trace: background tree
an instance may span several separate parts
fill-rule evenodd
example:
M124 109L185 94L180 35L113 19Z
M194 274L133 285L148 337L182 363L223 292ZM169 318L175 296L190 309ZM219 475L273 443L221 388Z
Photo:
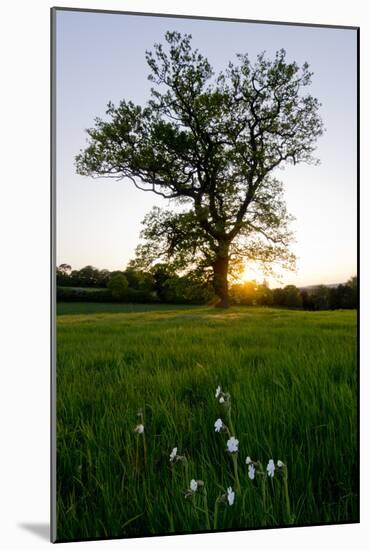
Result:
M264 283L260 285L258 285L257 294L257 304L265 306L269 306L273 305L273 293L271 289Z
M57 266L56 271L56 279L57 285L62 286L68 286L72 269L70 265L65 263L64 263Z
M319 285L314 288L311 294L311 298L313 305L313 310L325 310L329 309L330 305L330 290L327 286L323 285Z
M148 241L139 251L144 261L146 252L151 252L149 259L171 262L181 269L211 269L214 288L221 306L228 306L228 272L236 260L260 260L267 266L279 260L285 267L292 267L295 259L288 249L292 236L288 227L289 218L283 198L282 184L273 177L274 169L287 163L311 162L316 139L322 132L322 122L318 114L318 100L302 91L310 84L311 74L306 63L300 69L295 62L289 63L282 48L271 61L261 53L253 65L246 54L238 54L238 64L229 63L227 69L216 76L208 60L191 46L191 36L168 31L165 36L168 46L168 52L158 43L146 56L151 72L149 78L154 85L146 108L123 100L116 106L109 102L107 110L108 120L96 119L94 127L88 130L89 144L76 158L77 172L82 175L128 179L138 188L175 201L182 211L155 209L147 219L143 237Z
M302 306L302 299L301 294L298 288L294 285L286 285L283 290L284 298L283 300L286 307L298 308Z
M300 308L303 304L303 297L299 289L294 285L288 285L283 288L277 288L272 290L273 298L273 303L276 305L294 308Z
M230 298L232 303L249 306L257 304L258 290L258 285L255 280L250 280L252 281L247 281L241 284L235 284L231 286L230 291Z
M352 308L356 308L358 304L358 291L357 280L357 276L352 276L346 284L345 286L347 286L349 290L349 295L347 298L347 302L345 303L345 307Z
M154 279L152 274L138 270L133 269L132 267L128 266L126 270L124 271L124 275L128 282L129 287L136 290L143 291L151 291L154 286Z
M108 284L108 288L111 292L113 298L118 299L124 299L126 296L128 287L128 283L127 278L122 274L118 273L110 277Z
M111 275L109 270L105 269L101 269L103 270L98 270L97 282L97 286L101 288L107 287L109 280Z
M99 270L91 265L88 265L81 269L77 273L73 270L72 275L73 277L77 278L79 286L84 287L99 287Z

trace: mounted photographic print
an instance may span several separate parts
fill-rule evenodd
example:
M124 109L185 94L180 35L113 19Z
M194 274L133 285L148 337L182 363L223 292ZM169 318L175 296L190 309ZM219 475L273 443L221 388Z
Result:
M358 28L54 8L52 19L52 540L60 542L359 522L357 299L358 81Z

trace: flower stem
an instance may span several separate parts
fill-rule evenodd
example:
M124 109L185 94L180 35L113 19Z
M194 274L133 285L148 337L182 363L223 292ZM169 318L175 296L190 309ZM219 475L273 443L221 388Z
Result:
M214 530L216 530L218 526L218 516L219 502L219 498L217 498L215 502L214 511Z
M262 525L265 525L266 523L266 478L265 474L263 474L262 479L262 483L261 487L262 491L262 498L263 514L263 518Z
M139 464L139 447L138 438L136 435L135 454L135 471L136 475L138 474Z
M183 462L185 471L185 475L186 487L189 487L190 483L189 478L188 466L188 462L186 457L183 457Z
M238 458L237 454L239 453L233 453L232 456L234 470L235 484L236 491L239 493L241 489L240 484L238 473Z
M239 493L241 490L238 472L237 453L232 454L232 458L234 470L235 486L237 492ZM231 405L229 402L227 410L227 417L229 428L229 430L227 427L227 431L230 438L232 436L235 437L235 431L232 420L231 415Z
M231 406L229 403L227 410L227 417L230 430L231 434L231 435L235 436L235 431L231 417Z
M287 467L288 466L284 465L283 472L283 480L285 499L287 521L288 525L293 523L293 519L291 515L290 501L289 497L288 486L288 474Z
M143 442L143 446L144 458L144 462L145 468L147 465L147 451L146 440L145 433L142 434Z
M206 524L206 528L207 530L211 530L209 514L208 508L207 493L205 485L203 489L204 501L204 505Z

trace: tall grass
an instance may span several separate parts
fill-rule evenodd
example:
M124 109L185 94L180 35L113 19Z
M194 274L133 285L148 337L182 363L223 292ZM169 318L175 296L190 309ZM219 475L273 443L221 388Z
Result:
M295 525L357 521L356 336L356 315L354 311L310 312L255 308L232 308L225 312L203 307L188 308L132 307L105 307L101 304L83 304L82 315L79 304L69 304L57 321L57 529L59 540L191 532L213 528L215 513L217 529L243 529L289 524L292 516ZM238 463L239 490L232 506L216 505L217 499L235 484L234 462L226 449L227 437L214 431L214 421L225 413L214 395L218 383L230 393L232 400L232 419L239 444ZM270 458L279 459L288 465L289 517L282 478L266 479L264 503L262 497L262 475L250 481L245 460L248 455L266 466ZM191 479L202 480L206 489L209 518L201 511L203 503L196 493L195 505L183 495ZM168 458L174 446L187 460L187 471L180 463L173 465ZM140 434L134 428L142 421L136 416L140 410L144 419L145 452Z

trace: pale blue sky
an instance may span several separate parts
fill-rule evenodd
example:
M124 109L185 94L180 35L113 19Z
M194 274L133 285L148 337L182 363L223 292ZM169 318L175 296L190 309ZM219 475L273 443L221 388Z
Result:
M131 99L134 103L144 104L149 96L150 85L144 51L152 48L154 42L163 42L166 30L192 33L194 46L207 56L216 72L224 68L229 60L235 60L235 53L248 53L252 61L262 49L272 56L282 46L287 52L288 58L300 64L307 60L314 74L310 90L322 103L321 113L326 129L324 136L319 139L316 156L322 160L319 167L301 165L276 171L275 176L284 182L288 209L297 218L293 226L297 242L292 248L298 257L298 273L283 273L282 284L304 285L345 281L356 272L356 35L354 30L214 21L98 13L57 11L57 263L68 263L77 269L89 264L99 268L122 269L133 256L139 240L140 222L153 205L166 206L168 202L154 195L140 192L129 182L104 179L95 180L75 174L74 157L86 144L85 129L92 126L95 116L104 116L106 105L109 100ZM245 273L251 278L258 273L249 270Z

